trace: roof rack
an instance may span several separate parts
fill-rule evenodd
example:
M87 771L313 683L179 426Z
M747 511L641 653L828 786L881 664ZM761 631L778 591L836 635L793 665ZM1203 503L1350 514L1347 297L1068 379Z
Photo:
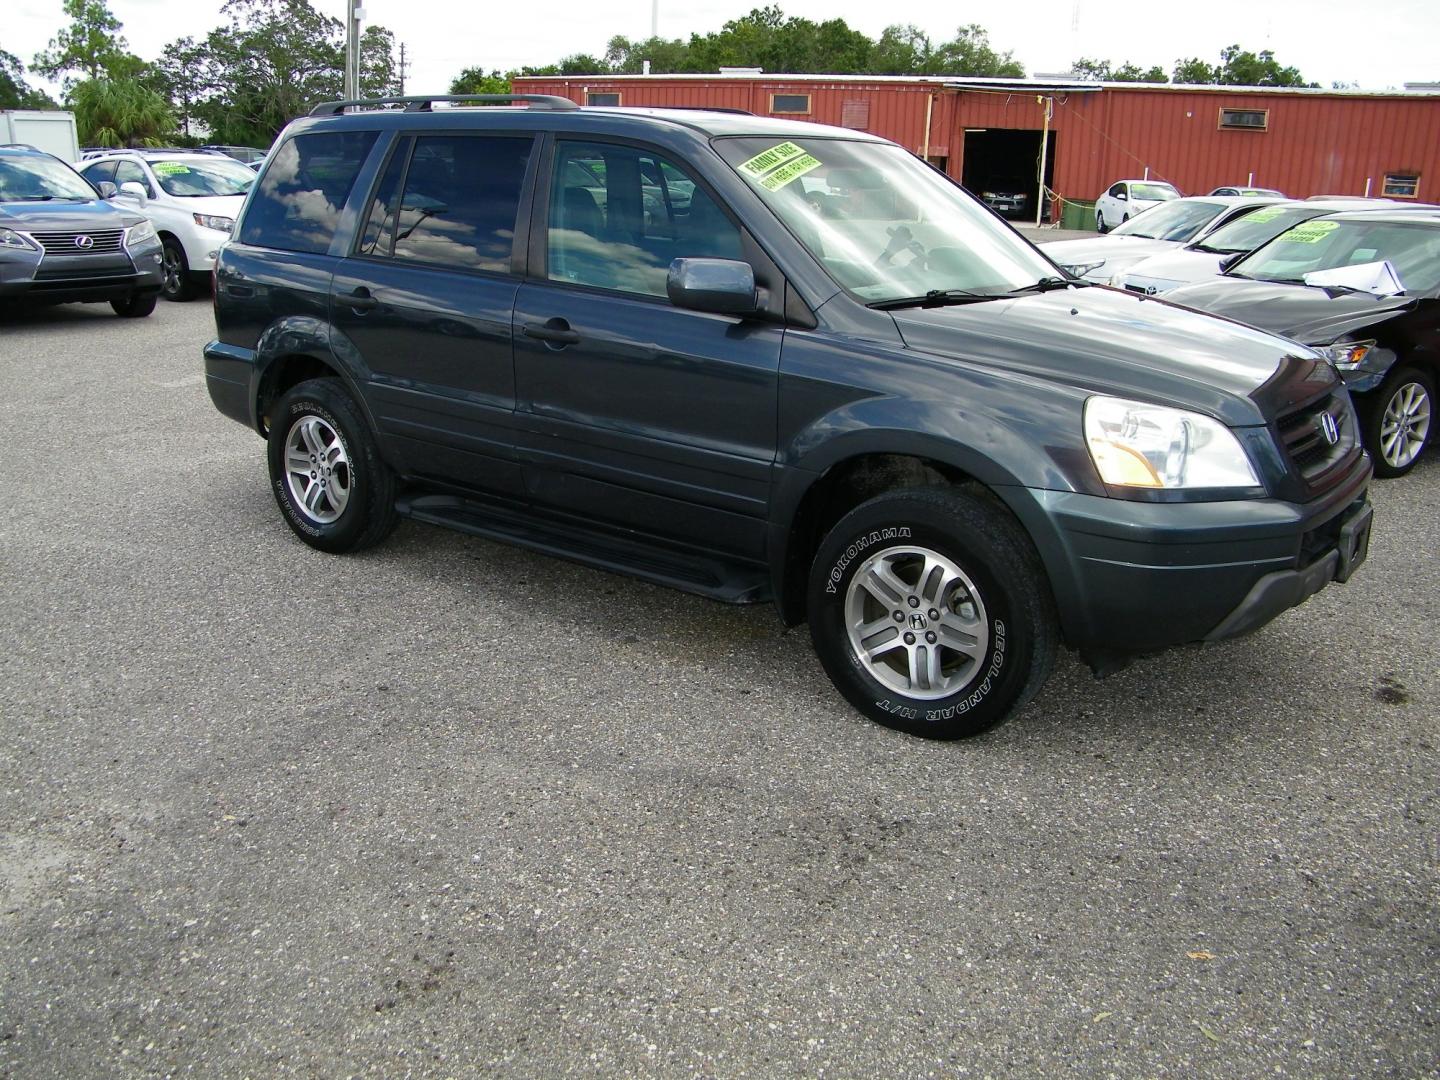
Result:
M348 108L364 106L404 105L406 112L431 112L435 103L478 102L499 103L526 102L534 109L560 111L573 111L580 107L568 98L552 95L526 94L476 94L472 95L412 96L362 99L326 102L314 106L308 115L312 116L331 115L340 115Z
M16 149L43 152L37 147L32 144L16 142L14 143L8 143L0 144L0 149Z

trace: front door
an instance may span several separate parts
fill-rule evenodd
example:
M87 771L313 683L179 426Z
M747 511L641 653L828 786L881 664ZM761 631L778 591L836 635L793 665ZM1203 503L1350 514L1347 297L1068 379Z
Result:
M543 266L534 266L516 301L514 330L520 455L525 464L527 489L539 505L745 557L762 558L771 466L775 457L779 360L784 329L772 323L681 310L668 302L664 283L674 257L742 258L742 232L692 170L651 149L618 143L561 141L555 144L552 168L536 214L544 229Z

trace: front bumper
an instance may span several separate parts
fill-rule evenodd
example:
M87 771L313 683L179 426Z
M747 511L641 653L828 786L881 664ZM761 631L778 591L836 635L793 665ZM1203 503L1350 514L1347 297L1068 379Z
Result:
M1144 653L1191 642L1214 641L1250 633L1334 581L1344 581L1364 559L1368 544L1370 513L1367 491L1371 470L1367 458L1361 466L1323 497L1302 505L1274 499L1183 503L1132 502L1070 492L1024 490L1028 498L1006 499L1030 531L1048 571L1066 640L1088 658Z
M33 301L41 303L92 302L122 299L134 294L159 291L163 278L160 242L156 239L120 251L98 255L42 256L40 252L8 252L0 262L0 298Z

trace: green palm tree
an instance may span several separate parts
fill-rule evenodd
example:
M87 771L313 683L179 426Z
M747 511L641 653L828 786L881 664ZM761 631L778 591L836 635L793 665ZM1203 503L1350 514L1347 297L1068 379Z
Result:
M119 81L108 79L90 79L77 84L70 94L70 105L75 113L81 142L86 145L105 146L162 145L177 127L169 103L158 94L134 81Z

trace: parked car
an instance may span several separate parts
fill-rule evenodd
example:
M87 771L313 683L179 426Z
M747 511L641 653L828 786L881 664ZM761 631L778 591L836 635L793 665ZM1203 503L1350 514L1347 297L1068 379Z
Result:
M118 199L134 206L154 223L164 248L164 283L161 294L169 301L189 300L208 278L216 250L229 235L234 220L255 177L254 171L223 155L191 151L112 151L79 163L81 173L94 183L111 182L119 187Z
M220 153L248 165L263 160L268 151L255 147L233 145L205 144L198 149Z
M995 180L984 189L981 194L983 201L998 213L1005 217L1024 216L1028 211L1032 216L1034 212L1029 203L1029 196L1025 182L1017 177L1006 177Z
M1258 196L1285 199L1290 198L1279 190L1254 187L1238 187L1228 186L1215 188L1209 194L1213 196Z
M1140 652L1246 633L1356 568L1367 554L1369 463L1358 444L1350 401L1327 361L1268 334L1068 277L975 199L901 147L861 132L732 113L578 108L564 98L527 98L528 108L356 110L335 102L286 127L216 265L216 337L203 351L214 406L265 438L273 494L285 523L308 546L343 553L378 543L404 515L733 602L773 600L787 623L806 622L825 671L857 710L881 723L931 738L968 736L1000 722L1039 690L1062 640L1102 673ZM1301 461L1286 446L1326 416L1338 438ZM684 211L668 194L673 177L689 189Z
M1040 244L1045 254L1076 275L1101 284L1111 284L1129 267L1150 257L1179 249L1188 241L1207 236L1228 223L1248 217L1273 203L1268 197L1189 197L1166 202L1116 228L1107 235Z
M153 311L162 280L161 246L152 225L141 215L113 205L66 163L47 153L32 149L0 147L0 301L10 304L47 304L71 302L108 302L121 317L145 317Z
M1393 200L1337 199L1325 201L1308 200L1272 203L1206 233L1180 248L1157 253L1133 263L1111 279L1109 283L1149 295L1163 294L1183 284L1215 277L1221 274L1227 264L1265 244L1294 225L1309 219L1347 210L1363 210L1398 206Z
M1230 268L1223 277L1173 290L1166 299L1275 332L1312 346L1334 363L1356 400L1363 436L1380 477L1400 476L1414 467L1433 432L1432 422L1440 354L1440 210L1397 209L1342 213L1300 222Z
M1096 227L1099 232L1104 233L1159 203L1181 198L1180 192L1170 184L1162 181L1136 180L1122 180L1112 184L1096 201Z

